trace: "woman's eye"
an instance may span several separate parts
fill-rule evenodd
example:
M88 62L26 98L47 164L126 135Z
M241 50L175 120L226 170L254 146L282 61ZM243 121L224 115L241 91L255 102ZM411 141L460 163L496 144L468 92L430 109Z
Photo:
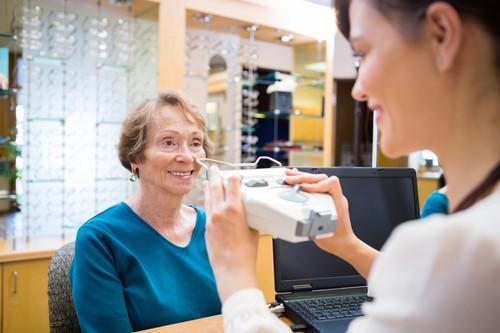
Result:
M202 145L202 141L200 140L195 140L192 142L192 146L197 147L203 146Z
M365 57L365 53L357 51L355 51L353 52L354 62L354 66L357 68L359 68L363 62L363 61Z
M164 143L165 146L170 147L175 146L175 142L171 140L165 140Z

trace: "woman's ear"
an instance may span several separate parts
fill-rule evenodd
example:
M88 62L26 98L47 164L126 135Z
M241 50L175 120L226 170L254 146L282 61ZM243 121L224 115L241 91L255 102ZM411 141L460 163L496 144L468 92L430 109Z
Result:
M135 163L130 163L132 173L137 175L138 171L138 165Z
M463 23L458 13L454 7L447 3L441 2L432 3L427 9L426 14L426 23L430 36L433 50L435 58L436 68L441 72L445 71L451 68L457 58L458 52L462 42L463 34L462 25Z

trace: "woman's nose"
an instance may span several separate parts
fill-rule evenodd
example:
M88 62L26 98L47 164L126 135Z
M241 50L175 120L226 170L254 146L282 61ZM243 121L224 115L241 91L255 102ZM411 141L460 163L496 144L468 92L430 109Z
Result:
M359 76L356 80L351 92L352 97L356 100L361 101L367 101L367 96L363 89Z
M181 144L179 147L178 152L176 158L179 161L187 161L194 160L194 155L190 148L188 144Z

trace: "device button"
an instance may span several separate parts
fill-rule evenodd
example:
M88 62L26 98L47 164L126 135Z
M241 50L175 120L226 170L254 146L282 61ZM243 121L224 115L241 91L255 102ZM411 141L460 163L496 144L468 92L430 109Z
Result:
M284 190L277 193L278 197L279 197L284 200L297 203L303 203L308 201L309 199L307 196L294 190Z
M266 180L262 179L252 179L248 181L244 184L248 187L263 187L268 186L268 182Z
M277 184L282 185L290 185L284 180L286 179L279 177L281 178L278 178L275 180Z

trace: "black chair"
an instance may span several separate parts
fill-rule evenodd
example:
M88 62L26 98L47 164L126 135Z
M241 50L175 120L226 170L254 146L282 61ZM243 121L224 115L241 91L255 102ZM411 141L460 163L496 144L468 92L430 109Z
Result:
M69 272L74 254L75 248L74 241L61 247L52 258L49 268L48 275L48 291L49 317L50 333L66 333L81 332L78 320L73 305L72 298L71 285L69 281Z

